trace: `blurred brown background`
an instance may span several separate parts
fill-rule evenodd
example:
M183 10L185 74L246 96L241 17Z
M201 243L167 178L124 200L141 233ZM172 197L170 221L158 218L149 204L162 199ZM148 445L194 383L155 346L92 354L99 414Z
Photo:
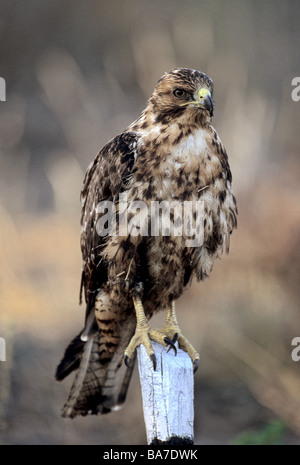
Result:
M292 338L300 335L299 283L300 273L300 130L300 104L291 99L291 78L300 75L300 3L296 0L202 0L162 0L100 0L22 1L2 0L0 18L0 74L7 82L7 102L0 102L0 174L1 186L0 209L0 335L7 340L7 362L0 362L0 444L144 444L145 438L138 376L136 372L124 410L106 416L65 420L59 417L72 379L60 384L54 381L54 371L67 343L83 327L84 309L78 306L81 259L79 245L80 188L86 168L100 148L138 116L160 76L171 68L180 66L198 69L210 75L215 83L215 125L229 153L239 207L239 226L232 238L231 253L216 264L211 278L202 284L195 283L178 303L178 318L185 334L201 352L201 366L195 377L195 440L196 444L263 443L300 444L300 363L291 361Z

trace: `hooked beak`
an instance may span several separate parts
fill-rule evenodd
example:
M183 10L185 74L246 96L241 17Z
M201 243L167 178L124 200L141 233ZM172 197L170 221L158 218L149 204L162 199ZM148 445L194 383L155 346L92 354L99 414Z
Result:
M209 112L210 116L213 116L213 106L214 108L213 102L210 91L209 90L205 88L201 88L198 92L196 98L196 100L187 102L181 105L182 106L189 105L191 104L199 108L203 108Z
M205 88L201 88L198 92L198 95L197 104L200 106L198 107L202 107L209 111L210 116L213 116L213 102L210 91L209 90Z

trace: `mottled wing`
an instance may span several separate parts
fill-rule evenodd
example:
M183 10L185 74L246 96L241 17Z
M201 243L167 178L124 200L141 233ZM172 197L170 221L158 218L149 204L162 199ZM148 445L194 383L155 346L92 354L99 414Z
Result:
M81 195L82 207L81 224L82 228L81 233L81 246L83 261L82 286L85 291L86 303L93 299L93 295L107 279L107 267L103 257L103 250L106 244L106 239L98 234L96 226L100 215L97 206L100 202L117 200L119 195L126 187L126 183L135 170L134 165L136 157L135 149L137 140L136 134L132 132L126 132L117 136L104 147L87 170L83 184ZM92 307L91 301L88 307Z
M96 226L99 216L97 204L104 200L115 200L122 191L126 189L126 183L134 171L136 135L128 132L120 135L115 138L104 147L87 170L81 194L82 206L81 226L82 224L81 243L83 262L81 289L85 289L86 313L85 328L70 344L67 348L63 358L56 371L56 380L62 380L73 371L77 370L69 397L63 409L63 416L73 417L79 414L84 415L88 413L104 413L124 402L133 367L127 369L122 362L124 347L123 339L127 341L126 335L134 331L135 319L133 314L124 321L119 345L115 347L114 352L108 360L105 348L105 334L99 331L94 315L94 307L96 295L107 280L107 265L103 258L106 242L104 237L99 236L96 230ZM82 340L84 334L86 341Z

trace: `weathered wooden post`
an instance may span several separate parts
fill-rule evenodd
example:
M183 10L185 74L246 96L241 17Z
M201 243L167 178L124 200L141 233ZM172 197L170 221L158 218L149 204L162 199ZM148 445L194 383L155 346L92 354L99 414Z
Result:
M151 342L156 355L157 361L157 368L154 372L152 362L149 358L143 345L139 346L138 351L138 362L140 379L142 391L143 407L147 438L148 445L161 444L193 444L193 437L194 409L193 405L194 397L194 388L193 367L191 359L186 353L177 348L177 355L172 351L167 352L166 348L157 343Z

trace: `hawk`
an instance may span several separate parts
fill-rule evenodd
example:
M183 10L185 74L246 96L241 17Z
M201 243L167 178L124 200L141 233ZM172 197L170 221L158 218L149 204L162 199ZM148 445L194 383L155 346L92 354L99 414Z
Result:
M86 309L84 329L70 343L56 372L56 380L62 380L74 370L76 374L69 396L61 414L66 417L107 412L120 408L125 399L134 364L136 349L140 343L144 345L156 369L156 360L151 341L156 341L176 351L175 342L190 355L196 371L199 361L199 354L182 334L177 321L175 303L193 279L203 280L210 274L215 260L224 249L228 252L230 235L237 224L237 205L232 189L232 177L225 148L211 122L213 114L213 82L208 76L197 70L177 68L163 75L159 80L143 112L126 130L107 143L89 166L85 176L81 193L82 208L81 223L81 245L83 264L80 295L84 294ZM190 246L185 233L178 235L171 227L167 234L133 234L131 230L116 234L103 235L97 226L104 213L98 206L106 202L114 203L116 215L112 226L118 226L123 214L120 198L126 194L127 202L142 201L148 208L154 202L173 202L182 205L188 202L203 201L203 232L201 244ZM153 329L149 322L152 315L162 309L166 309L166 321L163 328ZM151 221L146 213L144 221Z

